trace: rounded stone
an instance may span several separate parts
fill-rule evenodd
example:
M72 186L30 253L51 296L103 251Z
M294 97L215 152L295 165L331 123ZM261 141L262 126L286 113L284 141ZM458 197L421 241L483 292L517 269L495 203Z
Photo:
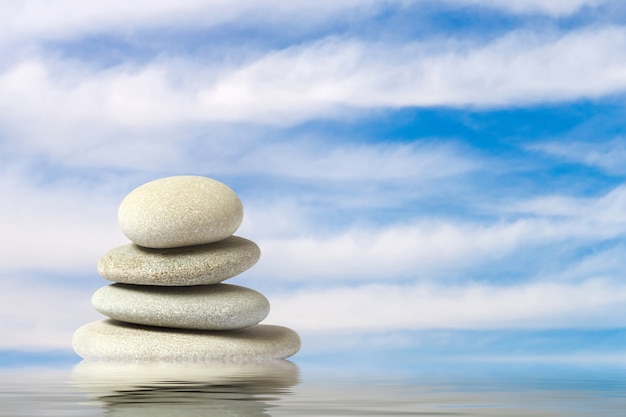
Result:
M168 248L206 244L222 240L232 235L239 227L243 218L243 208L241 202L233 190L221 182L201 176L174 176L160 179L147 183L130 192L121 203L118 213L118 223L123 233L134 243L149 248Z
M297 333L287 327L260 324L240 330L220 331L187 330L142 326L111 320L105 320L87 324L78 329L74 334L72 343L76 354L87 360L144 361L211 361L234 362L258 362L277 359L283 359L294 355L300 348L301 342Z
M113 249L104 255L98 262L98 271L102 277L114 282L141 285L175 286L208 285L218 283L242 273L254 265L260 257L260 249L254 242L237 236L232 236L222 241L204 245L167 249L151 249L132 244L121 246Z
M142 286L122 284L114 284L97 290L92 298L92 303L96 310L113 319L126 322L153 326L205 330L223 330L240 329L258 324L268 315L270 308L269 301L260 293L248 288L234 285L222 284L199 286L177 287Z

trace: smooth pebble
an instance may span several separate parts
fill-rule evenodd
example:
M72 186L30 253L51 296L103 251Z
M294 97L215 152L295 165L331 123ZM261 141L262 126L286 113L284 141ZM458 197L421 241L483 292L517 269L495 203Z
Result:
M72 344L76 353L84 359L93 360L143 361L183 361L192 362L196 361L249 362L259 362L290 357L300 349L301 342L297 333L287 327L260 324L240 330L218 331L184 330L136 325L112 320L104 320L90 323L79 328L74 334Z
M130 323L172 328L211 330L228 330L245 328L259 323L268 315L270 308L269 302L262 294L249 288L227 284L181 287L166 287L113 284L96 291L92 298L92 303L95 309L110 318Z
M131 191L123 200L118 210L118 222L122 231L133 243L150 248L167 248L206 244L222 240L232 235L239 227L243 218L243 205L233 190L221 182L203 176L174 176L151 181Z
M98 263L98 271L102 277L115 282L142 285L179 286L215 284L240 274L254 265L260 257L260 249L254 242L237 236L233 236L219 242L203 245L169 249L152 249L130 244L112 249L101 258Z

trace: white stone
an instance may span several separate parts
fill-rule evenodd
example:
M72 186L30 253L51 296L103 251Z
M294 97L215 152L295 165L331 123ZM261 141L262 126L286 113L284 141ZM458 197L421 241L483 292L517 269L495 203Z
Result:
M135 325L112 320L104 320L84 325L75 332L72 343L76 353L84 359L93 360L136 361L206 361L239 362L259 362L277 359L283 359L293 355L300 349L300 339L296 332L285 327L270 325L258 325L238 330L220 331L183 330Z
M270 308L269 302L262 294L249 288L226 284L179 287L167 287L114 284L98 290L92 297L92 303L96 310L109 317L120 321L153 326L189 329L214 330L223 330L240 329L258 324L268 315Z
M256 263L260 257L260 250L254 242L237 236L232 236L224 240L210 244L168 249L157 249L145 248L134 244L130 244L115 248L110 251L101 258L98 263L98 271L102 277L115 282L140 285L179 286L216 284L244 272Z
M118 220L122 232L134 243L148 248L167 248L205 244L222 240L232 235L239 227L243 218L243 208L241 202L233 190L221 182L201 176L175 176L160 179L144 184L128 194L119 207Z

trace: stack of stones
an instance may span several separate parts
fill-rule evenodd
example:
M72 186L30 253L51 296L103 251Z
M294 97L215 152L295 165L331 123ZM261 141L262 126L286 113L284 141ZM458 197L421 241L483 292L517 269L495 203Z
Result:
M119 209L118 220L122 231L133 243L113 249L103 256L98 263L98 271L103 277L116 283L100 289L93 295L92 302L95 309L111 319L87 324L76 331L73 340L74 350L83 358L93 360L136 361L192 361L255 362L289 357L300 349L300 340L296 332L285 327L259 324L269 313L269 302L263 295L249 288L220 283L247 270L259 260L260 250L254 242L233 235L243 220L243 207L237 195L227 186L210 178L195 176L176 176L153 181L137 188L124 199Z

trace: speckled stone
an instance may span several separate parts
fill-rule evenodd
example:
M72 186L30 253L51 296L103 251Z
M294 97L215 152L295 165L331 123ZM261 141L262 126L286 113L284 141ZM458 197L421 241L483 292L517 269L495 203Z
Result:
M211 361L238 362L255 362L286 358L293 355L299 350L301 342L296 332L285 327L270 325L258 325L238 330L222 331L183 330L135 325L111 320L105 320L87 324L78 329L73 336L73 347L76 353L84 359L93 360L144 361Z
M134 243L148 248L168 248L206 244L222 240L232 235L241 224L243 217L243 208L241 202L233 190L221 182L201 176L174 176L160 179L147 183L130 192L121 203L118 214L118 222L123 233Z
M136 324L187 329L218 330L240 329L258 324L268 315L270 308L268 300L260 293L249 288L227 284L181 287L167 287L114 284L97 290L92 299L92 303L96 310L113 319Z
M132 244L125 245L111 250L98 261L98 271L102 277L115 282L142 285L175 286L205 285L218 283L244 272L256 263L260 257L260 248L253 242L240 237L233 236L219 242L203 245L169 249L151 249Z

